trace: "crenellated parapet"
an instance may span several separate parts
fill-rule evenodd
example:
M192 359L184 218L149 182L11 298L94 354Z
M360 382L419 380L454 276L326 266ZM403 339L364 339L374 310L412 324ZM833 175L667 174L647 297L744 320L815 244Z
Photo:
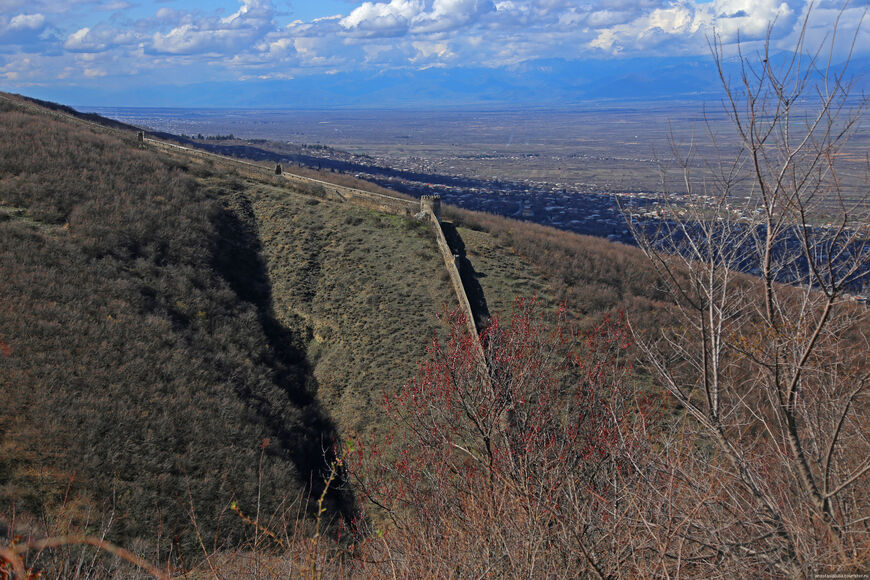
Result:
M421 211L430 213L435 216L436 220L440 223L442 221L441 204L441 200L440 195L434 194L436 195L422 195L420 199L421 207Z

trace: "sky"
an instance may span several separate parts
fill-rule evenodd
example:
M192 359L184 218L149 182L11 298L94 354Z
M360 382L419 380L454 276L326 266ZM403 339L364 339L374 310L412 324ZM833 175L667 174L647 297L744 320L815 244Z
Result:
M416 100L463 99L497 99L498 83L515 82L513 94L521 94L523 71L535 70L535 83L552 83L561 99L571 89L572 76L632 70L710 62L709 38L716 33L727 53L733 54L739 39L745 49L756 47L769 31L776 50L792 48L809 6L801 0L385 0L0 0L0 89L75 104L181 106L195 95L196 106L247 105L273 106L276 102L346 104L374 98ZM820 0L813 7L807 35L809 47L829 39L835 20L840 17L839 54L870 4L870 0L853 0L844 10L837 0ZM870 55L870 21L860 30L855 47L858 60ZM413 82L441 84L417 96L407 86L396 89L399 97L390 97L388 88ZM303 98L304 86L311 87L311 94Z

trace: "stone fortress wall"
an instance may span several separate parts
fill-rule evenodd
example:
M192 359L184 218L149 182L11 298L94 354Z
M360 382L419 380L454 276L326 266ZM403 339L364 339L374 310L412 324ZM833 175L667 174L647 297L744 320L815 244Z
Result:
M439 195L425 195L421 197L421 212L425 213L433 228L437 244L444 260L446 268L457 296L460 308L465 317L467 326L471 336L479 336L475 325L473 312L461 278L457 262L458 258L448 244L441 225L441 204Z

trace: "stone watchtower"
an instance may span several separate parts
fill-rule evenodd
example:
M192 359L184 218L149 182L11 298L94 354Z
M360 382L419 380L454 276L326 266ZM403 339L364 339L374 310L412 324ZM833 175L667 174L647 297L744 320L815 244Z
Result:
M436 194L434 195L422 195L420 199L421 205L421 211L428 211L432 213L440 224L442 220L440 195Z

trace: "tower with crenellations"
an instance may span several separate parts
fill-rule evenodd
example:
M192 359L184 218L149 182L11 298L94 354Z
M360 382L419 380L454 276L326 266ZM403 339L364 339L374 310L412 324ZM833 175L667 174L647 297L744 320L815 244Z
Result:
M421 211L432 213L440 224L442 219L441 208L441 199L439 194L435 194L433 195L422 195L420 199L421 205Z

